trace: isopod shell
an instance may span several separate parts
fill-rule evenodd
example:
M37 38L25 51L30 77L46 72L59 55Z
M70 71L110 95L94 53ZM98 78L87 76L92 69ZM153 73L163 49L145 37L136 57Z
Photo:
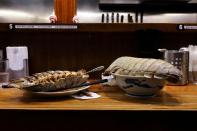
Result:
M89 77L90 76L83 71L85 70L81 70L77 72L71 71L50 71L33 74L32 76L25 77L18 80L15 80L11 81L9 85L13 87L14 87L28 91L37 92L58 91L56 90L59 90L66 89L78 86L83 83L86 82Z
M153 78L164 79L170 82L175 83L179 80L181 79L182 75L181 71L177 68L171 64L165 61L160 59L146 58L140 58L124 56L118 58L105 70L104 75L107 74L116 74L133 76L142 77Z

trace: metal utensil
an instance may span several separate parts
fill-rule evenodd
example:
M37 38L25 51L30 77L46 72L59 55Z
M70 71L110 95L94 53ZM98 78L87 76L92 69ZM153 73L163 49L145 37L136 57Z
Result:
M3 60L3 50L0 50L0 60Z
M86 74L88 74L98 71L102 71L100 70L104 69L104 66L100 66L98 67L97 67L91 70L86 72Z
M99 79L101 80L96 80L92 82L86 82L76 86L74 86L70 89L72 89L80 87L84 87L88 86L102 83L109 82L112 80L110 79ZM55 91L61 91L66 89L59 89Z
M93 85L103 83L111 81L108 79L99 79L101 80L97 80L89 83L84 83L80 85L79 85L75 87L80 87Z

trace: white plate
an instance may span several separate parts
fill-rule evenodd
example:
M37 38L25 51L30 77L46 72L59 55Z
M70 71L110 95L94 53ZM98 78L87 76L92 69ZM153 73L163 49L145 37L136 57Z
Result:
M27 93L32 95L39 96L44 97L42 96L47 97L54 97L63 96L67 96L72 95L78 92L86 89L90 87L91 86L83 86L85 87L80 87L69 89L64 90L60 91L46 92L36 92L24 91Z

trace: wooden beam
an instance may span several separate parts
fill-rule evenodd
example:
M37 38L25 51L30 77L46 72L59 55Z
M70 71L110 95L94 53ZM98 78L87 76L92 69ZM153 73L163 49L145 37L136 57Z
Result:
M75 14L76 16L76 2L77 4L76 0L54 0L54 5L55 13L57 17L57 23L61 23L68 24L73 23L73 20L72 20L74 16Z

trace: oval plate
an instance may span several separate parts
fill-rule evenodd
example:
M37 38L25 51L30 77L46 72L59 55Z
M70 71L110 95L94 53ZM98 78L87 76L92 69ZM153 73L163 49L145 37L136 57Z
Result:
M70 89L63 90L59 91L47 92L38 92L24 91L27 93L32 95L39 96L44 97L42 96L47 97L52 97L67 96L72 95L78 92L89 88L91 86L85 86L81 87L78 87Z

